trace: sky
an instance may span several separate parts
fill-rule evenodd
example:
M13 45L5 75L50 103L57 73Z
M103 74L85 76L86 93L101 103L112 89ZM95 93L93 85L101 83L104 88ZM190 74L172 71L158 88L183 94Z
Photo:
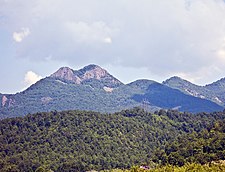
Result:
M10 0L0 0L0 93L15 93L23 90L40 79L48 76L64 65L76 70L90 64L96 64L104 68L114 76L123 82L126 83L139 79L148 79L160 82L167 79L172 76L178 76L199 85L204 85L225 77L225 0L111 0Z

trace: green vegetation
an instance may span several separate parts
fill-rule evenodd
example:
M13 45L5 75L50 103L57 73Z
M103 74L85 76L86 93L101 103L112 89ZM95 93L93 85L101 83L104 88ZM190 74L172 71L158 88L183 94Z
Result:
M123 109L129 108L140 105L140 103L130 99L133 90L128 87L122 86L119 88L117 88L111 93L105 91L102 86L102 83L95 81L90 81L90 83L85 82L86 85L80 84L80 85L72 83L67 81L62 80L58 80L48 77L50 78L45 78L39 81L35 84L30 87L26 90L20 93L13 95L6 95L7 101L4 107L0 103L0 119L10 117L23 116L30 113L43 112L47 112L57 110L57 111L70 110L86 110L102 112L112 112L119 111ZM2 96L0 94L0 100L2 100Z
M168 164L176 165L181 166L188 162L193 163L193 162L197 163L206 164L207 162L211 162L217 160L224 159L225 157L225 121L220 121L216 122L211 126L207 128L203 129L199 132L192 132L192 133L177 137L176 140L171 143L167 143L164 150L160 150L155 152L155 157L153 158L155 162L163 164L163 165Z
M131 110L125 110L118 113L110 114L104 114L88 111L66 111L60 112L54 111L46 113L38 113L21 117L6 119L0 121L0 171L79 171L113 169L130 169L132 166L144 164L158 164L164 166L160 168L176 168L180 169L190 166L209 163L213 161L221 160L225 159L225 143L224 138L225 126L224 122L225 118L225 113L221 112L208 114L209 113L202 113L194 115L189 113L182 113L170 110L168 111L161 110L154 113L149 113L139 108L135 108ZM201 166L201 168L212 168L212 163L208 166ZM158 166L155 170L161 171ZM175 166L167 165L168 163Z
M177 166L168 165L164 166L160 166L153 169L145 170L139 167L140 166L132 167L131 169L123 170L119 169L107 170L101 171L104 172L224 172L225 170L225 165L220 163L215 163L203 165L194 163L190 163L192 164L187 164L181 167Z
M159 109L171 109L176 108L182 111L195 112L193 113L202 112L210 112L223 110L223 107L211 101L185 94L178 90L166 86L153 81L145 80L139 80L126 85L122 84L116 84L108 85L114 81L107 77L103 80L92 79L86 80L80 84L76 84L71 81L61 78L48 77L39 81L23 92L11 95L0 95L0 101L4 101L0 105L0 119L10 117L23 116L30 113L47 112L57 110L57 111L70 110L87 110L105 113L111 113L125 109L127 109L142 105L144 99L148 104L148 110L152 112ZM107 92L106 86L107 86L112 90Z

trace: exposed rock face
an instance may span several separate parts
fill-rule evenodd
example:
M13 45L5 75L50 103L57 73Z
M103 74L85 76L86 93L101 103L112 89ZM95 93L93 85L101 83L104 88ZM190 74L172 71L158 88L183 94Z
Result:
M55 77L57 77L64 78L68 80L72 80L73 78L73 70L67 67L63 67L59 69L59 70L50 76Z
M93 66L93 69L87 70L85 72L81 77L82 77L82 80L93 79L95 79L99 80L107 75L107 71L103 69L98 66Z
M115 78L111 75L104 69L96 65L89 65L79 70L75 71L67 67L63 67L61 68L56 72L50 76L56 78L70 81L74 82L76 84L80 84L84 82L92 79L101 81L106 83L106 86L111 87L116 87L122 84L119 80Z
M50 76L51 77L59 78L64 79L66 80L75 82L76 84L80 84L81 80L80 82L80 78L75 75L73 70L68 67L63 67L61 68Z
M10 98L9 101L8 107L10 107L14 106L15 102L16 103L15 99Z
M9 98L4 95L2 98L2 103L1 101L2 107L11 107L16 103L15 99L9 97Z
M4 107L5 106L8 99L5 95L2 97L2 107Z
M109 87L105 87L107 86L103 87L103 89L107 92L111 93L114 89Z
M47 104L53 100L51 97L43 97L42 96L41 101L43 104Z

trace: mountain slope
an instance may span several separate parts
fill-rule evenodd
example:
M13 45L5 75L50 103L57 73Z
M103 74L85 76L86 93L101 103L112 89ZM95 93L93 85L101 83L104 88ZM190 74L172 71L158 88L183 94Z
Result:
M205 88L211 91L213 95L214 94L215 95L214 100L218 101L222 104L225 105L225 78L223 78L219 80L215 82L214 82L211 84L205 86Z
M41 80L34 84L24 91L20 93L13 95L2 95L2 104L0 107L0 118L10 117L15 116L22 116L31 113L49 111L55 110L59 111L64 110L92 110L102 112L112 112L119 111L126 108L131 108L140 104L129 98L133 91L129 88L123 88L127 87L121 82L117 79L111 75L105 70L96 65L90 65L76 71L66 67L61 68L52 75Z
M190 82L179 77L175 76L170 78L165 81L163 81L163 84L173 88L176 88L184 92L185 93L192 95L196 97L204 98L203 94L202 96L201 93L203 88L204 87L193 84Z
M56 111L67 110L89 110L101 112L113 112L137 106L144 106L146 110L153 111L162 108L172 108L181 107L178 109L182 111L197 112L205 111L207 112L223 110L223 108L217 104L198 97L188 96L184 93L172 88L167 87L154 81L146 80L138 80L126 85L111 75L104 69L96 65L90 65L78 70L74 70L67 67L63 67L51 75L37 82L21 93L0 95L1 100L0 109L0 118L3 118L15 116L21 116L32 113L58 110Z
M19 116L24 115L30 113L50 111L57 110L57 111L74 109L85 110L91 110L103 112L109 112L118 111L123 109L127 107L131 107L138 103L128 99L130 98L124 93L117 94L116 89L113 94L110 92L104 90L104 88L94 88L89 85L77 84L63 82L59 80L55 80L54 78L49 77L39 81L26 90L18 94L12 95L6 95L8 100L5 105L1 109L1 113L7 115L15 116Z
M178 77L171 77L171 78L163 82L163 84L168 86L179 90L189 95L191 95L197 97L198 97L212 101L220 105L224 106L225 104L225 79L222 79L211 84L204 86L200 86L193 84L190 82Z
M221 78L221 79L215 82L214 82L211 84L206 85L205 87L211 90L220 92L225 90L225 78Z
M181 111L196 112L203 112L219 111L224 109L220 106L208 100L203 99L185 94L178 90L174 89L173 89L162 84L156 83L151 83L147 89L145 94L134 94L133 99L137 101L142 101L143 99L147 100L150 104L154 104L156 106L166 109L177 109Z

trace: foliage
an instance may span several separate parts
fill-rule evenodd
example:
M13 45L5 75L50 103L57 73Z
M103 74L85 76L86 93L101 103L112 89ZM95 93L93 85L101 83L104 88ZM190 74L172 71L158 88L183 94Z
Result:
M119 169L107 170L101 172L190 172L224 172L225 170L225 165L223 164L207 164L203 165L194 163L188 163L181 167L170 165L160 166L156 168L148 169L150 170L145 170L139 167L140 166L132 167L132 168L128 170L129 169L123 170Z
M121 169L127 169L134 165L142 164L148 164L152 158L156 162L158 158L163 165L163 161L178 165L172 161L168 161L168 157L180 156L177 160L183 159L179 152L171 152L168 154L169 145L173 145L177 141L176 136L179 139L184 139L180 146L185 148L183 144L196 146L199 143L205 142L200 139L204 132L208 131L205 138L209 146L208 153L211 158L215 152L220 153L212 160L222 159L220 155L221 149L220 144L224 135L223 123L217 121L224 120L225 116L222 112L207 114L209 113L202 113L194 115L189 113L181 113L177 111L165 111L161 110L154 113L149 113L139 108L135 108L131 110L124 110L118 113L110 114L104 114L88 111L67 111L59 112L55 111L43 113L37 113L33 115L28 115L23 118L19 117L1 120L0 125L0 171L29 171L42 170L65 171L80 171L110 169L120 168ZM197 157L191 155L188 159L196 158L195 162L199 162ZM219 143L214 144L216 136L219 138ZM192 140L185 139L193 135ZM194 138L201 141L193 142ZM199 137L194 137L196 134L200 133ZM165 154L165 160L160 157ZM210 134L213 130L217 134ZM206 159L207 163L213 159ZM187 163L186 158L182 157Z
M0 118L20 116L23 116L30 113L43 112L47 112L57 110L57 111L70 110L88 110L102 112L113 112L139 105L139 103L133 100L129 99L132 90L128 89L123 93L124 85L119 89L117 89L112 93L107 92L101 87L103 83L93 80L87 81L83 84L78 85L70 82L49 77L41 80L36 83L23 92L12 95L5 95L9 99L4 107L0 107ZM14 101L13 105L10 101Z
M219 160L224 160L225 158L225 122L224 120L222 121L218 121L216 122L211 126L207 128L203 129L199 132L194 132L184 135L177 137L177 139L171 143L167 143L164 150L155 151L155 154L154 161L165 165L166 164L170 163L169 164L181 166L188 162L193 163L193 162L202 164L206 164L208 162Z

